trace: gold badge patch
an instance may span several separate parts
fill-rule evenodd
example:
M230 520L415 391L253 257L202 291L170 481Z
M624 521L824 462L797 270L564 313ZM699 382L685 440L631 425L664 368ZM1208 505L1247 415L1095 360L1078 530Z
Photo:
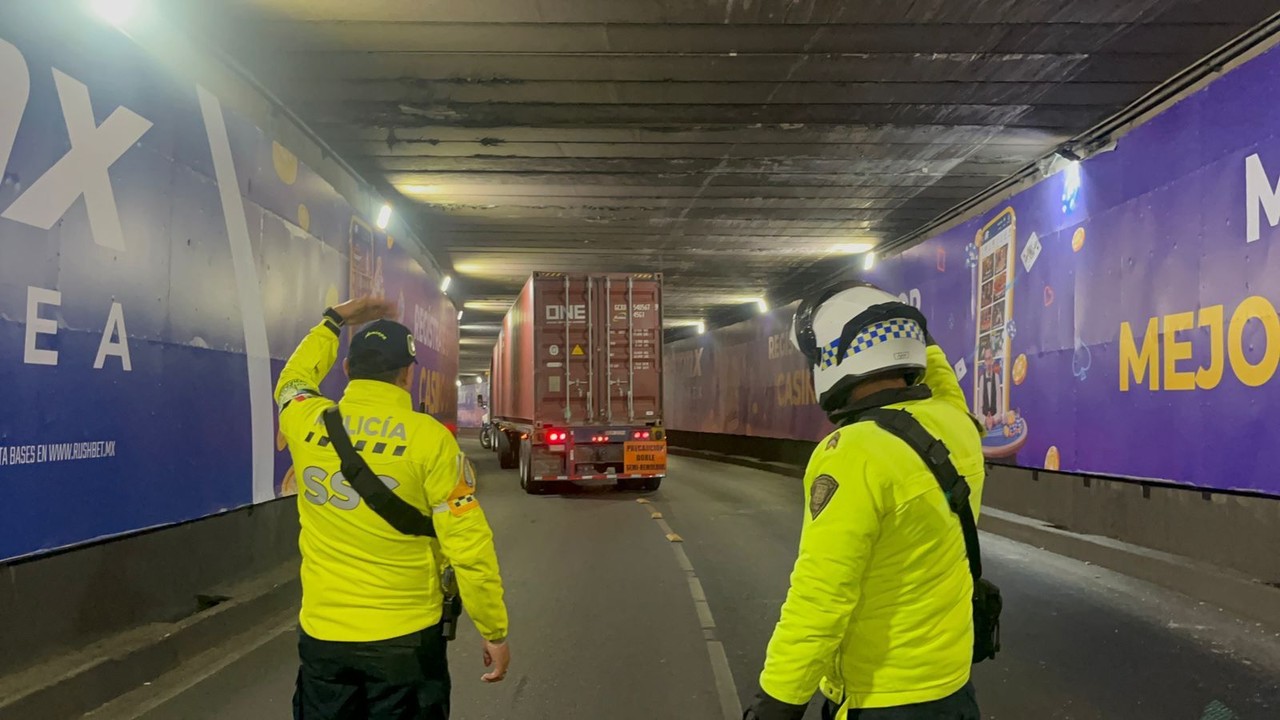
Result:
M833 450L837 448L840 440L840 434L841 433L837 432L831 435L826 444L826 450L828 451Z
M837 481L829 475L822 475L815 479L812 485L809 506L812 518L816 519L829 503L839 486Z

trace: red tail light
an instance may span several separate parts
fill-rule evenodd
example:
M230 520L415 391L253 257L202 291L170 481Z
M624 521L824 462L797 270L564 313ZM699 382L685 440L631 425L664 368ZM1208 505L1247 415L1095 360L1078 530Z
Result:
M566 442L567 438L567 432L560 430L549 430L547 433L547 442L553 444L562 444Z
M648 431L633 431L633 439L638 440L649 440L651 437L651 433Z

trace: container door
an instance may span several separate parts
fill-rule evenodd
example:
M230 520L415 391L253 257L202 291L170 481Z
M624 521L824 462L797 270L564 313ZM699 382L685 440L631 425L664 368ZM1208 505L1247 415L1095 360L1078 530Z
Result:
M535 347L538 408L535 419L548 424L572 423L576 424L589 421L594 400L590 332L592 318L591 307L591 287L584 277L548 273L539 275L537 282L537 305L539 309Z
M651 275L607 276L595 280L600 289L602 315L606 320L599 329L599 364L604 369L597 381L602 403L603 421L616 424L649 423L661 420L661 346L662 334L660 283Z

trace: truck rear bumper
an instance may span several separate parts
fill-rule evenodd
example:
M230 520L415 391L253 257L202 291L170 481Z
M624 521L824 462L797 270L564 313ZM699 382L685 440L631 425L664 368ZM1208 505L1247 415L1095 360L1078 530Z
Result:
M614 474L606 473L604 474L576 475L542 475L535 479L542 481L561 481L580 482L655 479L664 478L665 474Z

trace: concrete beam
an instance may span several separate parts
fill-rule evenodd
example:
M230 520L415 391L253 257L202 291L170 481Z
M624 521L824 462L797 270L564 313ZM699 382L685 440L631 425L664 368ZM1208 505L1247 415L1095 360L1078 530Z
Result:
M265 22L252 27L258 42L268 40L275 51L307 55L344 50L385 53L413 52L512 53L741 54L787 52L800 47L815 53L985 53L1090 54L1105 51L1113 55L1179 54L1209 33L1234 37L1248 29L1247 24L1219 20L1213 23L1197 24L1060 23L1056 22L933 24L925 34L918 23L768 25L708 23L664 24L539 23L362 21ZM1109 45L1113 37L1123 34L1126 42L1113 48Z
M586 173L655 175L673 171L687 173L756 174L842 175L848 178L890 178L914 173L930 177L963 176L986 178L990 184L1024 167L1030 159L944 161L933 159L918 160L909 156L887 159L834 159L799 157L678 158L534 158L492 155L479 157L433 157L387 156L358 159L388 173L425 172L498 172L515 174L534 173Z
M1104 52L1092 56L1033 53L971 53L839 54L793 51L773 54L726 56L688 55L545 54L529 55L502 53L472 55L428 52L383 54L354 52L320 54L307 57L305 63L262 62L258 66L264 78L281 91L322 78L359 80L413 78L470 83L509 83L525 81L657 81L667 79L718 82L927 82L1136 82L1156 84L1196 60L1190 53L1111 56Z
M353 125L324 125L326 135L338 144L363 141L446 143L477 143L485 147L497 147L507 143L614 144L667 144L886 145L971 145L990 144L1017 149L1023 145L1031 149L1064 142L1069 136L1032 129L993 127L989 125L960 125L804 124L768 124L719 122L705 125L677 125L658 123L645 127L596 126L583 128L537 127L514 125L471 128L451 126L424 121L415 125L395 128Z
M497 125L555 126L568 127L600 125L709 124L729 123L826 124L969 125L981 124L1053 130L1087 127L1117 109L1100 106L1040 105L926 104L879 104L735 105L731 109L716 105L655 105L643 104L449 103L413 105L390 102L357 103L334 105L321 98L298 104L298 110L305 118L322 123L354 123L387 127L416 126L425 121L464 127L491 127Z
M929 188L962 188L977 191L992 184L987 176L934 176L923 174L893 178L886 176L860 178L842 174L794 174L765 172L722 174L710 177L696 172L672 171L648 174L569 172L558 173L470 172L443 173L437 172L403 173L388 173L387 180L394 185L413 185L445 189L452 186L486 186L501 187L509 183L513 186L539 185L548 187L567 186L598 187L644 187L647 194L654 187L732 188L735 193L745 188L772 186L798 188L857 189L894 196L912 196Z
M1022 106L1032 101L1071 106L1116 106L1130 103L1151 88L1146 83L978 82L793 82L784 84L768 82L646 81L524 81L508 83L465 83L398 78L325 81L291 87L283 97L292 104L338 105L347 103L390 102L411 104L458 103L637 104L675 105L692 104L738 105L771 104L838 104L857 105L894 103L1007 105Z
M504 0L476 0L466 3L424 3L419 0L368 0L354 4L346 0L239 0L239 10L249 17L261 17L247 12L249 8L269 16L304 21L394 21L429 22L562 23L839 23L854 24L896 22L943 23L1059 22L1064 23L1130 23L1148 16L1159 0L1136 0L1119 4L1111 0L1080 0L1066 5L1046 0L957 3L946 0L922 0L905 5L897 0L866 0L854 4L839 0L809 0L799 5L792 0L756 0L752 2L704 3L636 3L631 0L542 0L534 4ZM174 0L196 8L203 0Z

